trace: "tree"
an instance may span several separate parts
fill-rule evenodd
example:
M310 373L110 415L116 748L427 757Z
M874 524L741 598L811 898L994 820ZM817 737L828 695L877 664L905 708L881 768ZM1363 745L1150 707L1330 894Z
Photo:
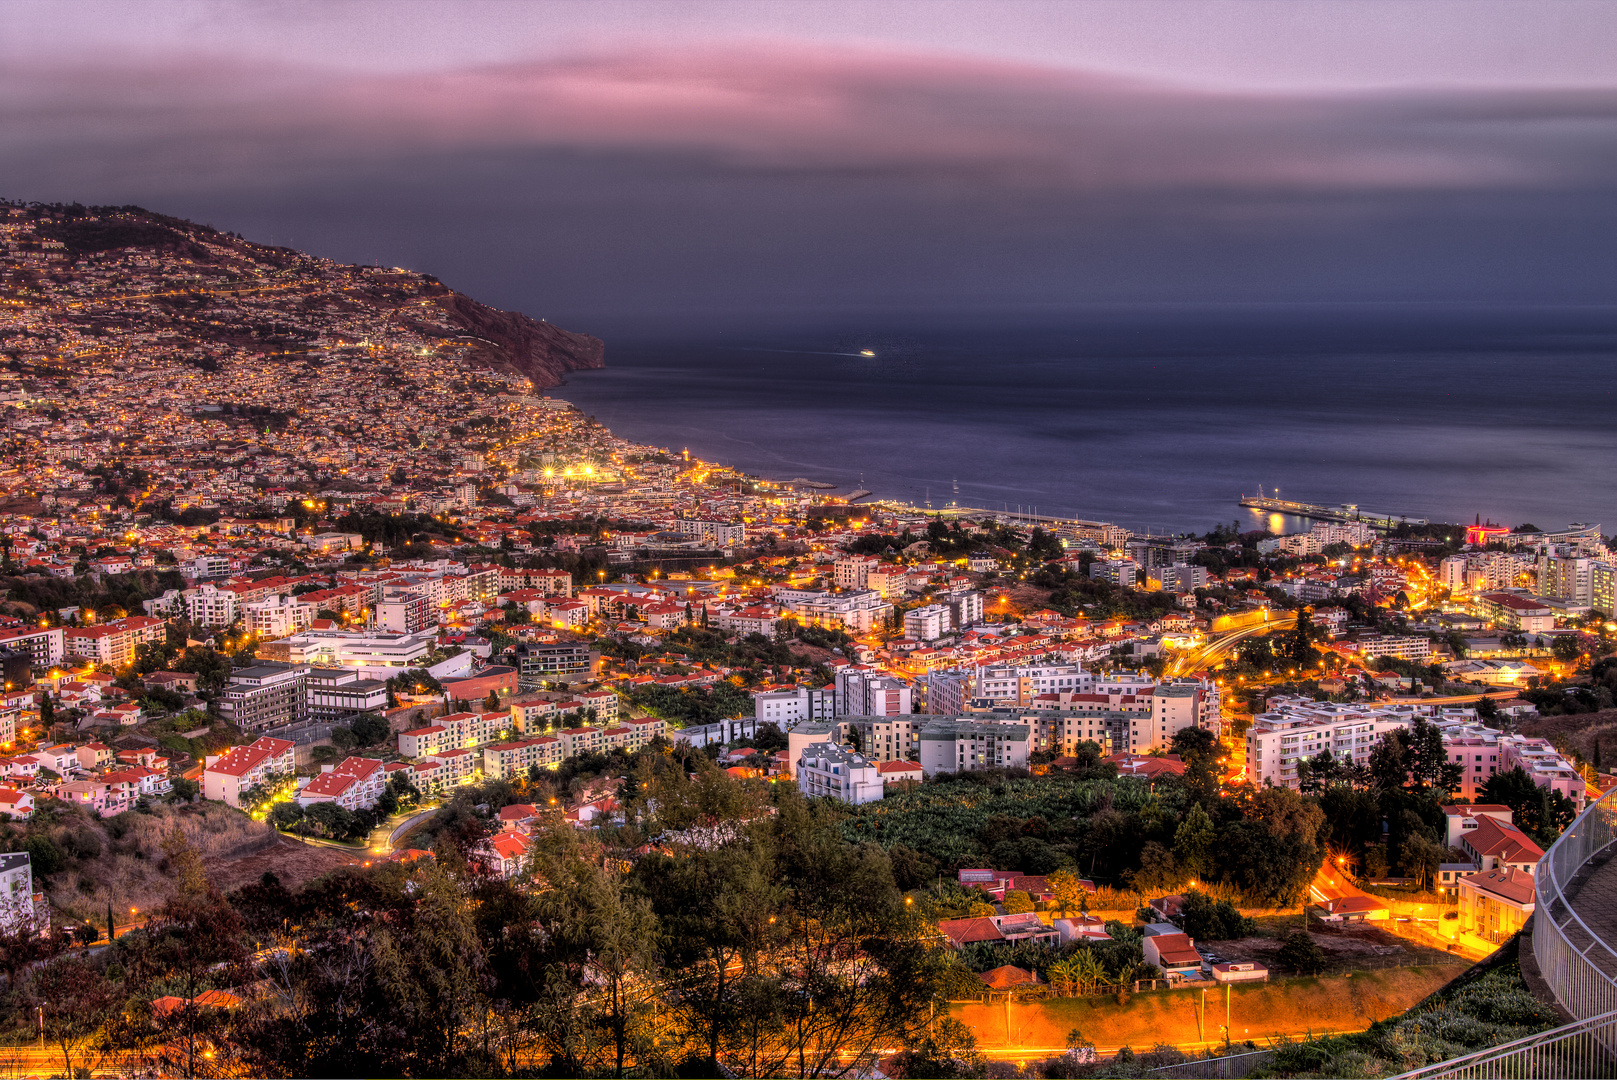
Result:
M350 723L349 728L358 746L373 746L379 744L391 734L391 726L386 718L376 713L364 713Z
M1003 903L1007 914L1022 914L1034 911L1035 906L1028 891L1012 889L1005 892Z
M1082 908L1087 902L1087 892L1082 881L1069 870L1059 869L1047 876L1047 884L1053 893L1056 906L1063 916L1074 907Z
M1581 657L1582 649L1575 634L1565 634L1555 638L1552 648L1552 654L1555 658L1563 663L1570 663Z
M72 957L60 957L49 962L35 974L30 987L34 1008L41 1015L45 1038L62 1054L64 1076L77 1076L94 1068L89 1063L94 1038L114 1012L119 1002L105 976L86 960Z
M1400 850L1400 861L1406 875L1415 879L1418 886L1423 889L1431 889L1446 851L1443 846L1423 835L1415 833L1404 837Z
M1192 888L1184 896L1180 924L1185 933L1195 940L1230 940L1252 936L1258 930L1254 919L1242 916L1229 900L1215 902L1203 892Z
M1300 974L1317 974L1324 969L1326 962L1326 955L1305 931L1294 931L1285 940L1277 955L1279 962L1284 966Z
M1173 856L1177 864L1195 879L1206 881L1216 868L1214 860L1217 832L1213 821L1200 804L1193 804L1181 820L1174 834Z
M1496 773L1487 780L1479 796L1479 801L1507 806L1511 809L1515 825L1531 836L1543 847L1547 848L1576 816L1576 806L1561 793L1539 786L1519 765L1506 772Z

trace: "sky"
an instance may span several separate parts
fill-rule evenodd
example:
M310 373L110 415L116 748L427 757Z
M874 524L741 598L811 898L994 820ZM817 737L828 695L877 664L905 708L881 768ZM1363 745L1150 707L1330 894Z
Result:
M1469 2L928 2L340 3L51 2L0 0L0 198L144 206L338 259L414 267L482 300L580 328L752 318L843 318L877 313L1046 312L1106 305L1275 304L1609 305L1617 291L1617 3Z

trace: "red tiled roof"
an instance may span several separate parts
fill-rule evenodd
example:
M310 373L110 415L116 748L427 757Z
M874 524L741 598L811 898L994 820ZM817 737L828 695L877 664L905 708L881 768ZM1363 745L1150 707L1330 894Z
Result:
M1535 895L1533 874L1511 867L1467 875L1460 878L1459 882L1495 895L1519 905L1533 904Z
M981 941L1001 941L1005 938L992 920L986 917L972 917L959 919L941 920L938 925L939 931L952 942L957 945Z

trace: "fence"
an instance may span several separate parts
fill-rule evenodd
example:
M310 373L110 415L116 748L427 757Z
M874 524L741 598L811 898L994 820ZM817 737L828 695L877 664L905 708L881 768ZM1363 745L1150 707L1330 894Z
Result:
M1402 1074L1393 1080L1501 1080L1518 1077L1539 1080L1570 1080L1617 1077L1617 1061L1610 1051L1617 1037L1617 1012L1612 1012L1461 1057Z
M1260 1050L1251 1052L1199 1059L1148 1070L1139 1075L1146 1077L1172 1078L1176 1080L1236 1080L1249 1076L1261 1066L1266 1065L1276 1054L1271 1050Z
M1617 983L1608 972L1617 972L1617 952L1605 938L1617 938L1617 926L1601 926L1598 931L1587 924L1572 903L1593 872L1610 860L1617 835L1617 788L1592 804L1573 822L1539 862L1536 874L1537 899L1532 932L1533 951L1542 975L1562 1007L1575 1018L1588 1019L1617 1012Z
M1617 840L1617 788L1584 810L1540 860L1536 869L1536 908L1532 921L1532 948L1540 973L1562 1008L1579 1019L1568 1025L1400 1075L1396 1080L1485 1080L1512 1077L1544 1078L1617 1077L1617 981L1607 972L1617 972L1617 953L1606 937L1617 939L1617 914L1617 889L1609 899L1596 893L1584 900L1585 911L1600 926L1597 932L1572 905L1593 874L1611 860Z

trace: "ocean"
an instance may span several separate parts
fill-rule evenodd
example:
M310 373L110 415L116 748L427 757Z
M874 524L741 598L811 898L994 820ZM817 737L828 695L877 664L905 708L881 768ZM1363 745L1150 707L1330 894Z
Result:
M1617 460L1617 310L1515 311L1348 308L1139 311L941 320L851 319L738 326L688 333L606 328L607 369L574 374L551 394L571 400L621 436L781 479L801 477L942 509L951 504L1116 522L1139 532L1203 532L1219 522L1294 530L1307 525L1239 507L1240 495L1277 491L1285 498L1453 523L1483 519L1555 529L1575 520L1617 529L1612 473Z

